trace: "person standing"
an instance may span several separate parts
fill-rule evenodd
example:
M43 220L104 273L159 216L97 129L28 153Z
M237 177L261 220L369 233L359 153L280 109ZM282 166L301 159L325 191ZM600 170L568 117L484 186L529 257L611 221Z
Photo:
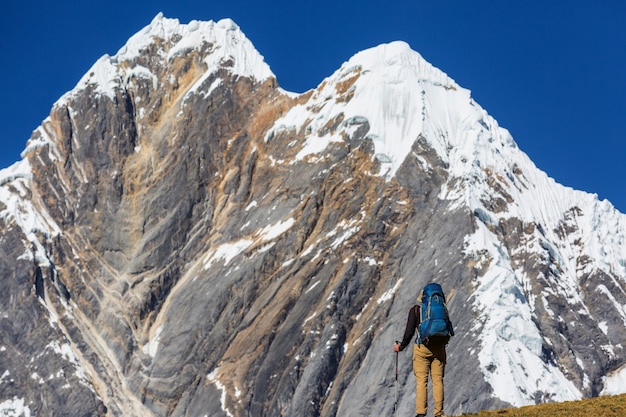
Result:
M448 315L445 297L440 285L436 283L430 283L424 287L418 299L418 304L414 305L409 311L406 327L402 341L394 343L394 351L399 352L404 350L411 342L416 331L417 337L413 346L413 368L416 379L416 417L426 417L428 402L428 394L427 390L429 374L432 380L434 403L434 417L443 416L444 398L444 378L446 362L446 346L450 338L454 334L453 327Z

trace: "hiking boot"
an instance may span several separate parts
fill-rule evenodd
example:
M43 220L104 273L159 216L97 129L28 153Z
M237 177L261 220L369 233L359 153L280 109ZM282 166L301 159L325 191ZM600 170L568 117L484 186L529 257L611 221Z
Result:
M426 414L416 414L416 416L414 417L426 417Z

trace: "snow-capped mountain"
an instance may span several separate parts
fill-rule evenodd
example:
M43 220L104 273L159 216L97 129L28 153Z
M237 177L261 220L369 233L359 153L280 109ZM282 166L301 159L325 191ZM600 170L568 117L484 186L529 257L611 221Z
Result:
M623 341L626 335L626 217L596 196L562 186L537 169L512 138L463 88L400 41L358 52L316 88L300 95L282 90L267 64L233 21L179 23L159 15L114 55L100 58L74 88L54 103L50 116L34 131L20 162L0 172L1 329L0 414L54 412L60 415L362 416L394 410L394 341L402 335L407 314L423 284L436 279L448 293L449 307L457 334L448 347L446 410L449 414L626 392ZM413 410L415 385L408 352L401 354L399 411Z

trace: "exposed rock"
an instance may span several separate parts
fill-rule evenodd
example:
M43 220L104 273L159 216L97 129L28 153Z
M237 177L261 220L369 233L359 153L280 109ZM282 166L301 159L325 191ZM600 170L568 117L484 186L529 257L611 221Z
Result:
M361 97L359 80L369 74L361 68L345 68L314 90L301 95L286 94L265 70L249 71L240 61L256 61L257 55L219 55L234 44L247 48L247 40L230 21L181 24L158 16L144 32L146 44L135 38L115 58L103 57L72 93L61 98L28 144L19 176L3 178L0 226L1 333L0 350L0 402L21 397L35 416L54 409L55 415L230 416L360 416L391 413L394 403L394 358L391 344L402 335L408 310L424 283L437 279L449 293L449 307L457 335L448 346L446 405L451 414L501 406L514 402L500 396L488 374L498 375L504 364L485 364L485 338L491 326L478 299L490 273L503 266L521 283L500 289L502 296L530 311L525 323L540 334L520 341L552 373L561 372L583 396L599 395L605 374L623 365L624 313L616 307L626 305L624 268L610 272L581 243L592 233L577 223L584 214L580 207L568 207L553 224L542 224L515 212L517 193L530 189L532 173L515 161L508 172L479 166L466 177L453 174L453 159L442 156L438 143L455 133L428 131L410 138L406 155L397 162L397 149L380 150L381 137L373 133L374 120L346 113ZM412 411L415 393L409 354L401 354L400 411ZM422 87L443 94L462 94L461 89L438 73ZM525 401L543 402L562 399L538 385L536 392L510 387ZM492 236L495 243L471 250L469 235ZM107 87L96 81L102 68L115 68ZM191 46L190 35L207 29L204 40ZM479 182L489 194L472 196ZM626 221L618 213L616 230L623 230ZM506 320L497 326L506 343ZM570 276L578 280L578 288L568 288ZM462 199L467 192L480 208ZM302 110L301 120L289 112ZM433 115L423 110L423 122ZM601 296L615 302L595 302Z

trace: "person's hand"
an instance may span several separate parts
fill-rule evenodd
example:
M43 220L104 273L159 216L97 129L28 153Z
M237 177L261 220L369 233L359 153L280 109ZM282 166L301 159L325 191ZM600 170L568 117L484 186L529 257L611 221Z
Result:
M399 352L400 350L400 345L397 341L394 345L394 352Z

